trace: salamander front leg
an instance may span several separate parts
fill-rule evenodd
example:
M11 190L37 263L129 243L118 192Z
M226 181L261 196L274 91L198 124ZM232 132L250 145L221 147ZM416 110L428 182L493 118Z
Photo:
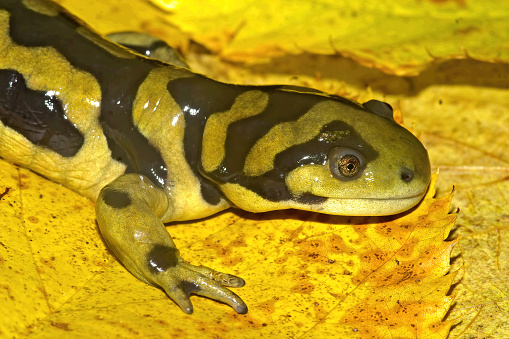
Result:
M247 307L240 297L225 287L240 287L244 286L244 280L236 276L218 272L206 267L190 265L182 259L172 239L160 219L170 207L166 194L143 175L135 174L125 174L103 188L100 193L96 206L97 219L102 235L111 249L131 273L144 282L163 288L171 299L175 301L185 313L193 313L193 306L188 296L193 293L203 296L228 304L239 313L247 313Z

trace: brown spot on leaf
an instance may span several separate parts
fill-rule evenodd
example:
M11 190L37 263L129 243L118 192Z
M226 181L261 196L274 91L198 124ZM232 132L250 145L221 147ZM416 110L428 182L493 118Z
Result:
M37 217L33 216L29 216L28 218L28 222L29 221L33 223L38 223L39 221L39 219Z
M83 206L81 205L76 204L72 206L72 209L75 211L79 211L83 210Z
M306 294L310 294L314 289L314 284L313 284L309 282L302 282L292 287L291 291L295 293Z
M232 241L230 243L228 246L235 247L247 247L247 244L244 237L240 237L240 236L238 237Z
M260 310L264 310L266 314L271 314L275 312L275 304L277 300L274 298L268 300L258 304L256 308Z
M337 253L356 254L356 250L352 247L345 243L345 241L339 236L335 234L332 234L327 240L326 245L330 252L335 253Z
M291 252L289 256L287 251L283 257L276 258L274 261L276 264L284 264L288 259L291 254Z
M226 246L223 246L220 242L212 240L208 238L203 241L203 245L208 248L215 250L216 253L218 257L223 257L231 255L232 249Z
M221 261L222 265L229 266L234 266L242 262L243 260L243 258L239 257L228 257Z
M169 325L167 321L166 323L166 321L161 319L157 319L156 322L156 323L160 325L167 326Z
M69 324L68 323L60 322L51 322L51 325L54 327L67 331L71 331L73 330L69 328Z
M467 26L469 27L464 27L460 29L455 30L455 34L462 35L467 35L481 31L481 30L479 27L475 26Z
M6 187L2 193L0 193L0 200L6 195L7 195L10 190L10 187Z
M324 242L320 240L313 239L311 240L300 240L295 243L301 248L297 251L297 255L307 262L328 262L329 259L327 253L327 249L324 244Z

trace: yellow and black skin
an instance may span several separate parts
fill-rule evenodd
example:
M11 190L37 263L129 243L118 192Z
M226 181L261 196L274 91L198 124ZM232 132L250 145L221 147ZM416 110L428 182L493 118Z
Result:
M373 100L362 105L349 100L310 89L288 86L242 86L221 83L190 71L183 62L177 60L172 64L143 56L98 35L57 5L47 0L0 0L0 156L44 176L96 201L97 220L104 239L126 268L142 281L160 287L187 313L194 311L188 295L193 293L226 303L240 313L247 313L247 305L226 287L242 287L245 281L238 277L185 263L163 223L201 218L233 206L254 212L293 208L337 215L391 215L410 209L422 199L430 180L430 166L426 150L414 136L395 122L389 105Z

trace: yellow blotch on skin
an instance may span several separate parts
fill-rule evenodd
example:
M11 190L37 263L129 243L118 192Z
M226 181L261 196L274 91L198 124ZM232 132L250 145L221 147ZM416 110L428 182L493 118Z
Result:
M247 155L244 167L244 174L251 176L258 176L273 169L274 165L274 159L276 155L292 146L298 145L306 142L318 135L323 126L338 119L337 110L330 109L330 102L322 102L317 104L304 115L300 117L297 121L292 121L279 124L273 127L266 135L259 139ZM345 137L349 135L345 133L339 137Z
M228 126L233 123L239 120L259 114L264 110L268 103L268 96L266 93L256 90L243 93L238 96L230 110L212 115L207 121L204 131L203 137L202 164L205 171L210 172L215 170L221 163L225 155L225 146Z
M334 180L327 166L319 165L308 165L306 166L298 167L298 168L289 173L286 179L286 184L288 188L293 194L298 195L308 192L311 193L316 193L312 186L321 186L325 184L329 181ZM307 179L309 180L303 180L303 178Z
M336 179L331 173L329 167L329 163L322 165L307 165L296 168L287 175L285 183L291 193L295 195L299 195L305 193L310 193L319 196L333 198L354 199L361 196L361 192L372 191L382 191L383 187L372 184L372 172L370 166L367 167L359 178L352 180L344 181Z
M221 184L221 189L232 202L238 207L244 210L251 212L264 212L268 211L284 209L290 207L284 202L273 202L265 199L254 192L240 185L231 183L227 183L222 185Z

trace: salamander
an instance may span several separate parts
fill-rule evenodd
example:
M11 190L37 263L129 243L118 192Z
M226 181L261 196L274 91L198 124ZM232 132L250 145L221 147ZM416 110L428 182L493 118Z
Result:
M164 223L202 218L231 207L257 212L285 209L297 209L335 215L392 215L408 210L417 204L426 192L430 179L430 166L427 151L418 139L394 121L391 105L374 100L361 104L341 97L302 87L281 85L261 86L225 84L193 72L162 43L141 37L137 42L122 35L110 37L125 46L99 35L58 5L48 0L0 0L0 157L27 168L96 202L96 216L100 231L107 245L128 270L142 281L161 288L186 314L193 311L190 294L204 296L229 305L239 313L247 313L247 307L243 300L228 288L244 286L243 278L188 263L181 257Z

